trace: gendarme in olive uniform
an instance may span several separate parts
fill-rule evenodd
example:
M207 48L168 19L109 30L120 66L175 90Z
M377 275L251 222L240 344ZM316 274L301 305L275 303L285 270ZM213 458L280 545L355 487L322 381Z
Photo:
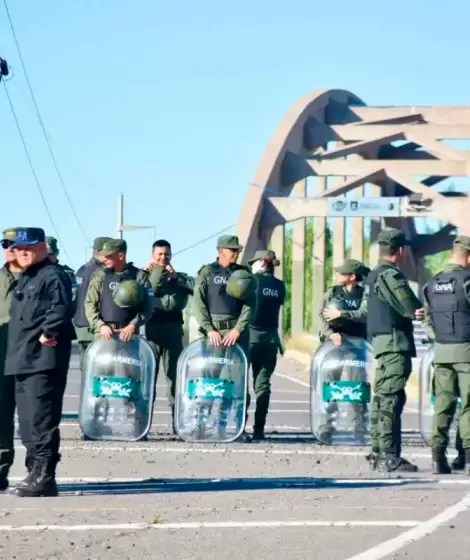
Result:
M119 272L105 267L97 269L92 276L85 297L85 315L95 336L99 336L101 327L108 326L115 331L130 325L135 326L135 334L139 335L139 328L147 322L153 311L153 292L148 279L148 274L144 271L135 267L132 263L125 263L124 269ZM114 300L114 295L120 283L126 280L134 280L144 287L144 300L137 310L132 307L119 307ZM125 240L113 239L104 243L100 253L104 257L115 254L128 252Z
M8 253L13 256L11 246L15 239L16 228L12 228L3 231L1 246L4 250L6 263L0 268L0 492L8 488L8 474L14 460L14 424L15 402L15 381L13 376L4 376L4 369L7 347L8 327L10 320L10 311L13 294L19 278L21 271L18 265L12 266Z
M279 324L280 310L285 301L286 295L286 288L285 283L274 276L274 267L279 266L280 262L273 251L256 251L253 259L249 261L256 281L255 300L255 306L250 323L250 354L253 376L253 386L256 397L256 406L253 431L253 439L258 440L264 439L264 430L269 407L271 391L271 378L277 363L277 355L279 350L283 353L279 335Z
M77 270L76 277L77 286L75 315L73 320L75 328L78 343L80 363L80 368L83 375L83 361L85 353L88 347L95 339L85 312L85 297L92 277L95 271L104 266L98 254L102 250L104 243L112 239L108 237L97 237L93 243L93 255L91 259Z
M232 235L225 235L218 238L217 249L233 252L234 261L223 267L219 259L212 263L201 268L195 283L193 303L193 313L202 333L207 337L212 332L217 332L223 337L235 330L240 334L237 343L243 350L249 363L249 327L254 301L253 297L244 300L233 297L227 293L226 286L232 274L236 271L244 270L251 274L248 268L236 263L236 258L242 248L237 237ZM243 434L241 439L247 440L247 435ZM248 393L248 407L250 398Z
M417 356L413 334L413 321L416 311L422 308L422 304L415 295L397 264L402 255L403 247L410 244L401 230L391 228L382 230L377 237L380 253L380 262L370 273L366 279L367 307L367 332L376 360L375 386L371 417L371 433L372 447L371 466L389 472L398 470L416 472L418 468L401 457L401 417L406 401L405 387L412 370L412 358Z
M149 270L149 280L155 295L154 311L146 326L146 338L153 343L157 358L156 381L158 377L160 358L163 363L163 367L167 380L167 397L174 417L176 377L178 359L183 349L183 311L187 306L189 296L193 294L194 284L194 279L183 273L177 271L176 278L171 278L166 269L155 264Z
M451 261L445 266L443 271L434 276L424 288L425 307L425 328L434 342L434 378L435 404L431 442L433 457L433 469L435 474L448 474L452 471L445 456L449 441L449 431L455 414L458 396L460 395L461 403L459 426L462 448L461 456L451 465L455 469L467 468L467 474L470 474L470 237L460 236L455 239Z
M337 284L329 288L324 296L319 315L322 326L319 335L320 341L324 342L329 339L338 345L339 362L350 359L354 362L358 359L355 353L351 356L341 348L342 337L346 336L367 339L366 317L365 313L358 313L364 299L364 287L359 283L369 274L370 269L361 262L354 259L348 259L334 269L337 274ZM324 420L319 428L321 442L330 443L334 430L333 420L338 410L338 405L334 401L326 406ZM365 439L367 428L365 421L366 406L362 404L355 404L350 406L353 413L351 421L354 426L356 440L360 442ZM339 366L323 377L325 381L340 380L343 375L343 367ZM336 309L339 316L331 320L326 320L324 314L331 308ZM364 372L360 367L358 373L361 380ZM356 372L354 371L349 373L354 380Z
M354 259L347 259L343 264L335 268L335 273L346 276L353 275L357 278L353 285L347 286L341 284L337 284L329 288L324 295L322 304L320 308L319 317L322 326L319 335L320 341L324 342L335 333L341 334L347 336L352 336L367 339L366 319L365 315L356 317L354 314L348 316L347 312L350 311L354 312L360 309L364 296L364 287L358 283L371 271L361 262ZM323 314L325 309L329 304L338 305L341 309L341 316L337 319L330 321L325 320Z

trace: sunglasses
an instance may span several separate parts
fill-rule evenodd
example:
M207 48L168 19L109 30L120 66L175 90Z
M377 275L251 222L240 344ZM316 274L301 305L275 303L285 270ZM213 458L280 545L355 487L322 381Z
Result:
M1 245L3 249L7 249L13 245L13 242L9 240L4 239L1 241Z

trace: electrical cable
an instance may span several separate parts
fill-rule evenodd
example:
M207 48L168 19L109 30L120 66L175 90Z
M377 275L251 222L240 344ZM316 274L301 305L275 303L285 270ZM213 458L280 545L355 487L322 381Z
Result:
M23 71L35 109L36 114L52 161L60 183L76 221L87 244L89 243L89 239L75 209L75 207L70 197L68 190L61 172L60 171L55 154L52 148L46 128L40 111L37 102L29 77L23 57L15 29L9 9L7 0L3 0L4 6L10 26Z
M57 227L51 213L40 182L37 174L22 131L15 109L5 82L3 82L5 92L13 117L22 143L28 162L31 171L48 217L58 241L60 242L60 238ZM70 258L63 244L61 243L66 258L70 261Z

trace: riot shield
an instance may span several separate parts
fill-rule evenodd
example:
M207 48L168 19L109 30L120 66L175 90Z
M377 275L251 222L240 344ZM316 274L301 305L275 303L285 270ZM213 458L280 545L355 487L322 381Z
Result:
M79 414L79 424L84 435L93 440L126 441L138 441L147 434L151 426L155 384L156 358L150 346L141 336L135 336L128 342L121 342L116 334L111 340L98 339L89 346L84 358L84 376Z
M430 445L433 423L435 398L434 383L434 367L433 363L434 355L433 347L430 345L421 358L419 369L419 427L421 436L426 444ZM449 435L451 440L455 439L460 409L460 397L457 402L457 409ZM423 341L423 343L429 344L429 341Z
M342 345L336 346L329 340L323 343L314 354L311 365L311 391L310 406L311 428L314 435L322 444L331 445L362 446L370 443L370 411L372 399L372 388L374 365L372 349L365 339L343 336Z
M239 345L228 347L212 347L207 337L193 342L184 349L178 361L175 415L175 429L180 438L189 442L229 443L237 439L245 429L247 402L248 376L248 364L245 354Z

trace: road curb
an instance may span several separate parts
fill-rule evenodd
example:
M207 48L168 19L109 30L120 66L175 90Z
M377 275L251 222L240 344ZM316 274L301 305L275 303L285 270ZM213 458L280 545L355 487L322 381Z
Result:
M311 355L305 352L288 348L284 354L284 358L295 363L300 366L303 366L296 372L289 374L304 381L309 378L309 374L311 359ZM413 370L407 383L406 388L407 398L418 401L419 397L419 361L416 357L413 361Z

